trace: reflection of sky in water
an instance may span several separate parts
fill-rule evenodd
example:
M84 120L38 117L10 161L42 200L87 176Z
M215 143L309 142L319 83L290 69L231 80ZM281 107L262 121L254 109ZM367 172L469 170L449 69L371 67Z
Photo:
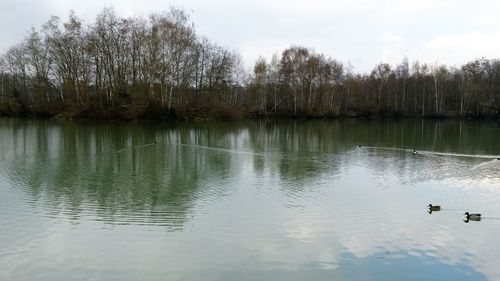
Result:
M496 261L500 259L500 245L494 242L500 233L499 178L500 163L477 166L491 160L441 155L414 155L405 151L353 147L360 143L374 146L472 154L494 154L500 147L496 142L486 143L482 138L499 138L500 130L462 125L458 122L444 123L397 122L383 126L372 122L318 122L262 123L178 126L129 125L117 126L64 123L7 121L0 123L0 229L0 280L54 280L64 276L68 279L143 280L351 280L492 280L500 276ZM462 215L466 210L482 212L486 220L464 224ZM425 208L430 203L442 203L443 211L427 214ZM154 146L131 147L151 143L156 139L160 143Z

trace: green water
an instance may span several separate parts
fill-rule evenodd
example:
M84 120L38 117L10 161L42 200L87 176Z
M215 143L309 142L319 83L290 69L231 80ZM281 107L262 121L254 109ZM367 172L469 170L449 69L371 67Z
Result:
M196 124L59 122L0 119L0 280L347 280L500 280L500 274L500 162L495 157L500 154L500 123L463 121L270 121L203 123ZM464 223L464 211L483 213L483 221ZM428 214L426 207L429 203L440 204L444 210Z

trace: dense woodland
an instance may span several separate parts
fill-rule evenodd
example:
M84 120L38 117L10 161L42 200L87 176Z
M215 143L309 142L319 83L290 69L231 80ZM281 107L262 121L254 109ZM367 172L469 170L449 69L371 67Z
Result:
M259 58L251 71L246 71L240 55L197 34L188 14L182 10L172 8L167 12L144 17L121 18L111 9L106 8L96 18L94 23L86 25L72 11L65 22L54 16L38 30L32 29L23 41L0 54L0 114L7 115L70 118L121 119L193 119L284 116L321 117L350 116L500 117L500 60L478 59L459 67L411 62L405 59L395 67L381 62L368 74L357 74L348 66L328 56L300 46L293 46L274 56L270 62Z

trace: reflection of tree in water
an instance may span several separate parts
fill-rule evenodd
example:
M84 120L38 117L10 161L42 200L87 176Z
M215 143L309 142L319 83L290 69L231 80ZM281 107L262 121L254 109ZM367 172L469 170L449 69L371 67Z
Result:
M397 174L403 182L418 182L432 180L441 180L451 177L458 179L478 180L495 175L499 168L495 165L486 166L474 171L473 167L480 163L492 160L487 158L474 158L476 156L500 154L500 150L496 141L500 135L500 128L496 122L485 122L479 125L475 122L469 121L443 120L427 120L421 121L405 120L400 122L391 122L386 124L378 122L359 124L360 127L365 126L363 130L355 130L358 138L364 140L363 144L371 147L363 150L367 157L364 161L369 165L370 169L377 173L382 174L386 171L391 171ZM467 158L453 155L458 153L468 155ZM412 150L417 148L418 154L413 156ZM494 176L492 180L500 181L498 177ZM402 150L387 150L387 148L394 148Z
M106 221L160 223L178 225L187 218L194 205L210 197L219 198L228 192L227 183L233 174L241 170L243 159L252 159L254 173L259 176L265 173L277 175L284 188L294 191L308 186L317 179L338 174L343 166L351 163L358 144L376 147L415 148L432 151L449 151L474 154L497 154L500 130L497 123L476 124L471 122L443 121L418 121L410 120L381 122L373 120L257 121L239 123L229 122L190 124L169 124L147 123L110 124L1 119L0 128L2 166L7 167L10 179L23 185L35 202L43 202L50 211L64 213L76 218L96 214ZM359 159L376 172L391 170L408 179L420 179L434 173L436 178L444 173L435 173L446 167L454 169L469 160L450 160L446 158L427 158L423 161L406 152L363 149ZM134 148L134 147L159 141L156 145ZM422 169L414 169L419 160Z
M446 152L457 152L471 154L499 154L498 142L496 141L500 134L500 125L496 122L488 122L484 121L479 124L473 121L441 120L412 120L390 121L382 121L374 120L341 122L342 126L341 131L345 133L347 143L352 143L371 146L404 148L422 150Z
M358 160L375 172L382 175L389 171L393 172L405 182L417 182L431 180L440 180L450 177L460 179L479 180L487 177L493 180L500 181L499 177L495 176L499 168L498 165L483 166L480 170L470 170L479 163L492 160L470 157L459 157L443 155L434 155L432 152L447 152L473 155L500 154L500 149L496 140L500 137L500 127L498 122L484 122L479 124L472 121L440 120L406 120L381 122L377 120L348 120L339 122L339 127L335 141L339 142L339 147L353 150L358 145L365 146L358 155L345 154L341 161L349 162L349 157L362 157ZM431 152L430 153L426 154L413 155L413 149ZM402 150L386 150L386 148L394 148Z
M8 127L3 128L2 141L5 147L14 147L11 151L0 154L4 166L8 167L8 174L12 181L20 183L31 195L36 204L43 203L51 213L63 213L76 219L95 214L105 221L123 223L131 222L160 223L178 225L186 218L198 199L208 196L222 196L224 192L224 184L232 170L232 155L187 147L164 144L168 143L184 143L199 144L223 147L231 147L234 131L230 128L187 128L173 129L147 124L140 126L129 124L117 126L84 123L80 124L71 123L31 122L12 120ZM116 153L117 148L155 142L160 141L157 145Z
M341 147L341 142L335 140L328 136L335 135L338 126L338 122L298 121L269 121L265 122L252 123L249 127L249 137L250 145L254 151L265 152L265 157L254 159L254 168L256 172L262 172L267 168L272 173L278 172L281 180L290 188L294 188L302 186L311 179L319 177L322 173L334 173L339 168L330 161L327 166L321 160L326 156L335 154L339 152Z
M500 136L499 124L486 122L481 125L473 122L450 120L401 120L391 121L369 120L322 120L304 121L262 121L249 124L249 139L252 150L267 153L265 158L254 157L254 171L262 173L266 168L275 173L279 171L280 178L289 188L304 187L316 178L326 174L330 176L339 173L341 167L351 164L355 156L345 152L352 151L359 145L384 148L414 149L444 152L454 152L474 154L498 154L498 144L495 140ZM418 179L440 178L447 177L446 173L438 172L444 169L456 172L459 166L464 177L470 177L468 170L463 168L473 164L472 159L429 156L416 159L412 153L399 151L389 151L373 149L364 149L360 152L372 156L366 159L372 170L381 173L388 170L397 171L408 178ZM473 177L481 177L481 173L474 173ZM416 162L420 168L415 169Z

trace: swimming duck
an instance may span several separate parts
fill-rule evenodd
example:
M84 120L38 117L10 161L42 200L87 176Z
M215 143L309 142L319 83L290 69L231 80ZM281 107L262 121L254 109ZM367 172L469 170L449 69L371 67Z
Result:
M429 211L440 211L441 209L441 207L437 205L434 205L430 204L428 205Z
M418 153L415 149L413 152L414 155L417 155Z
M478 221L482 220L481 219L481 214L477 214L475 213L471 214L468 212L467 212L463 215L465 215L467 220Z

